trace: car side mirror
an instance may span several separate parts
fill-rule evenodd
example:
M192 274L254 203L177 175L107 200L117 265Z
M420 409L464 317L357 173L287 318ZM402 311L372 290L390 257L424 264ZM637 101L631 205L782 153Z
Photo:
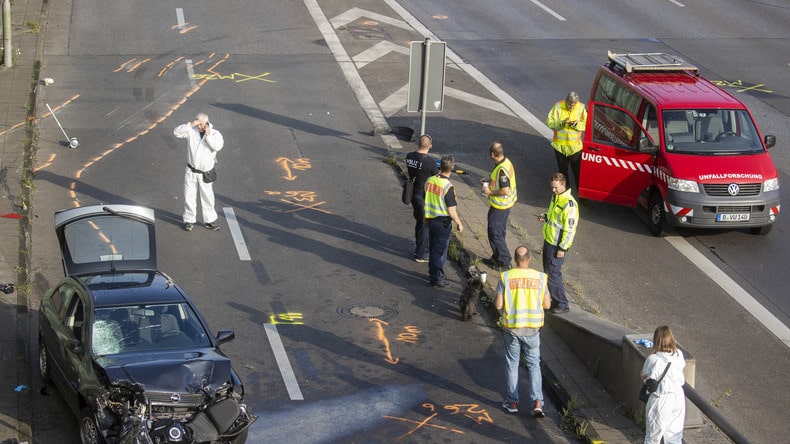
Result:
M220 344L228 342L234 339L235 337L235 332L232 330L222 330L218 332L216 337L218 344Z
M72 353L77 354L82 353L81 341L73 338L67 338L62 341L64 347Z
M641 137L638 142L638 151L642 153L649 154L655 154L657 151L657 147L651 143L647 137Z
M764 138L764 142L767 149L772 147L775 146L776 142L776 137L773 135L766 135Z

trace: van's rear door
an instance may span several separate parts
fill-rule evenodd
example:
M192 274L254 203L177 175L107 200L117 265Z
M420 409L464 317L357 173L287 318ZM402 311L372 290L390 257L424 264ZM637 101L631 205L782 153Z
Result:
M640 139L646 137L657 147L658 135L648 136L644 128L630 112L622 108L598 102L590 102L588 122L584 138L579 189L579 197L594 200L635 207L640 193L649 186L656 156L651 153L645 153L638 150Z

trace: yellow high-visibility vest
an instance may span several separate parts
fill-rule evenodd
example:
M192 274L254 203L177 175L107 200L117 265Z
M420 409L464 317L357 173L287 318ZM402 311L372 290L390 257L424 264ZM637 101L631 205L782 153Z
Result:
M539 328L543 326L544 320L543 300L547 290L548 275L530 268L514 268L500 274L504 286L502 323L505 328Z
M582 138L582 133L585 129L587 117L587 113L584 105L580 102L575 103L572 109L568 109L564 100L556 103L549 113L546 122L547 126L555 131L551 144L554 149L566 156L574 154L582 150L583 145ZM567 118L572 122L576 122L576 125L566 125L562 123Z
M545 241L552 245L556 246L563 250L568 250L573 242L579 217L578 206L569 189L558 195L555 195L551 202L546 214L546 218L542 228L542 233Z
M491 174L489 187L492 191L500 189L499 176L500 171L503 171L508 178L510 183L509 190L509 194L506 196L498 196L490 195L488 196L489 204L496 209L507 209L512 207L517 200L517 193L515 172L512 162L506 158L494 168Z
M429 219L444 216L449 216L449 212L444 197L452 185L449 179L436 175L429 178L426 183L425 190L426 191L424 209L425 218Z

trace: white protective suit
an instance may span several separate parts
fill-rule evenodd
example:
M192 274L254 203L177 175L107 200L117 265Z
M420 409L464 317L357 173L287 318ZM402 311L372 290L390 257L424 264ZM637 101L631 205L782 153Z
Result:
M659 379L664 371L668 362L672 363L657 389L650 397L646 404L645 413L646 431L644 444L660 444L662 437L665 444L681 444L685 417L685 396L683 388L685 381L683 370L686 364L682 351L678 350L674 354L659 352L649 355L645 361L641 373L648 378Z
M180 125L174 129L174 136L178 138L187 138L188 142L187 163L185 167L184 192L184 205L183 222L195 224L196 220L197 194L199 190L203 223L214 223L218 217L214 207L213 183L207 183L203 182L201 173L192 172L190 165L198 171L209 171L215 167L216 159L216 153L224 147L224 140L222 135L209 121L209 135L202 136L197 128L188 123Z

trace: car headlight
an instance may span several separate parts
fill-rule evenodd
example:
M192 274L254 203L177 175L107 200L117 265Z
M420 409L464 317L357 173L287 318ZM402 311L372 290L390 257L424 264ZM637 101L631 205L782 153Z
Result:
M695 193L699 193L699 188L697 182L693 181L674 178L670 176L668 183L669 188L677 191Z
M779 185L778 178L774 178L772 179L766 180L763 185L763 190L764 192L775 191L779 189Z

